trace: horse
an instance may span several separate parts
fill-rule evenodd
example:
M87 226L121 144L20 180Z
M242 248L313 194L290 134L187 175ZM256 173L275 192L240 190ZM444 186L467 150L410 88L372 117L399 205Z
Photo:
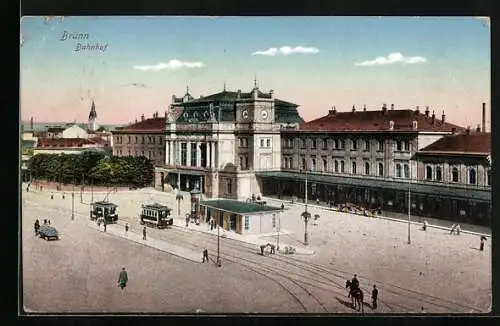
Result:
M363 305L363 300L364 296L363 291L359 288L352 288L352 283L349 279L346 282L346 289L349 288L349 292L348 297L350 297L351 298L353 307L359 311L361 308L361 312L364 312Z

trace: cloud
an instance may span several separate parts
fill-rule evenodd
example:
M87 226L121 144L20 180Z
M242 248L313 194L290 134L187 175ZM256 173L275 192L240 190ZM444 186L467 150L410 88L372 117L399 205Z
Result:
M298 46L293 48L288 46L285 46L278 48L273 47L263 51L257 51L252 53L251 55L263 55L268 56L283 55L287 56L291 54L311 54L318 53L319 49L312 47L308 47Z
M408 57L403 56L401 53L392 53L385 57L378 57L373 60L367 60L359 63L355 63L356 66L370 66L381 65L392 64L396 63L409 64L422 63L427 61L426 58L420 56Z
M177 70L183 68L200 68L206 66L201 62L190 62L175 60L170 60L169 62L165 63L159 63L155 65L150 65L134 66L133 69L135 69L145 71L149 71L172 70Z

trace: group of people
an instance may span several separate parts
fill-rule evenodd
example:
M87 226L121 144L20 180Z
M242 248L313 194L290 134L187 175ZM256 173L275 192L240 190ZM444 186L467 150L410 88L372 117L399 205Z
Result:
M39 230L41 225L40 226L40 221L38 218L34 223L34 229L35 235L37 235L39 234ZM43 225L50 225L50 220L46 219L43 220Z
M450 230L450 234L452 234L457 233L455 234L460 235L461 229L459 224L453 224Z
M346 288L349 288L348 298L354 295L357 291L362 292L360 288L360 284L356 274L355 273L352 279L352 280L346 282ZM372 303L372 309L377 309L378 291L377 285L373 285L372 294L371 293Z

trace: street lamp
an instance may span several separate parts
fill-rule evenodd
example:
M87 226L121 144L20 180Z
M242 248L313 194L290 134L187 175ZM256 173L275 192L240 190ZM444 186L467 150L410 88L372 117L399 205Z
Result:
M308 245L309 243L307 228L308 222L309 221L311 217L311 213L307 212L307 210L301 214L301 216L304 221L305 225L304 242L305 245Z
M277 244L276 248L279 252L279 243L280 229L281 225L280 224L280 219L281 213L278 213L278 219L277 236Z

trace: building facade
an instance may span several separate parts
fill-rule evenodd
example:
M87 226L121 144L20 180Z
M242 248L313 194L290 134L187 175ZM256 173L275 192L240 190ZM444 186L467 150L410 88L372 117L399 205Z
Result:
M457 189L457 195L449 200L439 200L441 195L438 191L432 196L416 199L419 210L424 204L431 205L431 209L445 216L452 216L456 220L465 222L469 221L486 225L491 224L491 134L483 132L479 129L474 132L467 131L461 134L444 137L415 154L417 165L417 178L419 183L442 186L452 189Z
M133 123L123 127L118 127L112 132L113 150L113 155L118 156L144 156L151 160L155 166L164 165L165 161L165 146L164 139L165 117L160 117L156 112L153 117L148 119L141 115L141 121Z
M267 93L261 92L255 82L254 88L248 93L240 91L234 92L224 90L210 96L195 98L188 92L181 98L173 97L165 128L165 165L157 167L157 184L169 183L172 187L182 190L198 188L208 197L221 197L235 199L244 199L249 197L252 192L259 192L259 187L255 171L279 171L281 164L281 124L292 125L303 121L298 114L297 105L275 98L272 90Z

